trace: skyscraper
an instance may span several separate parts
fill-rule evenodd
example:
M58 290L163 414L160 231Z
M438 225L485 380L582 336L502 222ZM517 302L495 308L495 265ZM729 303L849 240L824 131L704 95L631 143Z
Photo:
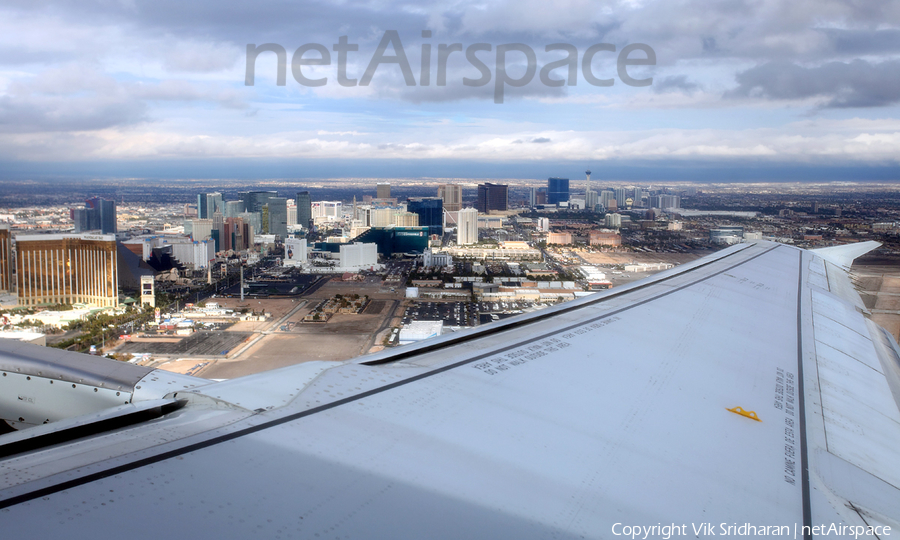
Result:
M602 190L599 195L599 203L607 210L610 206L610 201L615 201L615 192L611 190Z
M201 241L208 240L213 238L212 232L214 228L214 223L212 219L198 219L194 220L190 220L191 236L192 240L197 241Z
M418 225L429 227L429 234L442 235L443 229L443 208L442 199L435 197L410 198L407 203L407 211L412 213L419 214Z
M287 209L286 205L287 199L279 197L276 191L253 191L251 192L245 192L241 194L247 212L255 213L259 213L262 217L261 221L262 233L279 235L284 239L287 235Z
M214 244L214 250L217 252L224 249L224 237L225 233L224 222L224 217L222 213L217 211L212 214L212 219L213 225L211 233Z
M207 194L200 193L197 197L197 219L209 219L208 205L208 201Z
M676 208L680 208L680 197L676 195L658 195L658 203L657 207L663 209Z
M596 206L599 202L599 197L597 193L592 189L590 177L591 175L590 169L585 171L587 181L587 185L585 193L585 206L588 211L593 211Z
M547 187L531 187L530 190L530 206L533 207L537 205L543 205L547 204Z
M218 211L225 214L225 207L223 198L221 193L217 192L198 194L198 219L212 219L214 213Z
M287 199L279 197L271 197L268 202L269 228L269 234L274 234L283 239L287 237Z
M464 245L473 244L478 242L478 227L477 210L473 208L466 208L458 212L457 237L457 245Z
M391 185L388 183L378 183L376 186L376 198L382 199L386 199L391 197Z
M10 230L8 225L0 225L0 292L7 292L12 290L12 262L11 239Z
M293 225L297 223L297 217L296 206L292 204L287 204L287 225Z
M18 302L21 306L33 306L43 304L63 304L86 303L102 307L113 307L118 305L118 254L114 235L68 235L53 234L20 236L16 238Z
M269 198L277 197L278 193L275 191L253 191L241 193L244 204L245 211L250 212L256 212L261 213L264 205L268 203Z
M478 184L478 195L476 208L480 212L487 213L491 210L497 210L504 211L508 209L508 186L490 183Z
M438 187L437 196L443 200L443 207L445 211L452 212L459 211L462 206L462 190L460 185L452 184L443 184Z
M95 211L91 208L74 208L70 210L70 216L73 221L74 227L74 232L77 233L87 232L91 230L92 220Z
M623 209L626 207L627 190L623 187L618 187L620 188L615 188L615 198L618 208Z
M224 228L225 230L223 250L232 250L239 251L249 248L248 241L250 240L245 237L245 225L240 217L229 217L225 219Z
M222 212L225 218L233 218L238 216L245 211L244 206L244 200L239 200L237 201L226 201L224 204L224 211Z
M547 200L548 204L557 204L561 202L567 202L569 199L569 179L565 178L560 178L552 177L548 179Z
M295 201L297 209L297 224L301 225L305 228L309 228L312 217L311 204L311 200L309 191L299 191L296 196Z
M70 210L70 216L73 220L76 233L100 230L102 234L113 234L117 232L116 208L115 200L106 200L99 197L94 197L87 200L84 208L76 208Z
M590 211L593 211L595 207L599 204L599 197L597 192L591 190L587 190L585 196L585 208Z

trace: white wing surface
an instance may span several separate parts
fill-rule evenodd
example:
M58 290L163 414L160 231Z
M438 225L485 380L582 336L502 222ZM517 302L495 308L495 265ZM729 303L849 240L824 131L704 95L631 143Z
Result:
M499 323L339 364L311 363L220 383L137 372L116 380L133 387L134 399L112 411L106 408L0 437L0 528L7 538L74 538L120 531L132 538L570 538L755 536L780 532L799 539L861 531L864 538L888 538L900 528L900 359L894 339L870 321L842 266L840 251L821 255L776 243L741 244L632 285ZM46 430L27 444L20 440L33 429Z

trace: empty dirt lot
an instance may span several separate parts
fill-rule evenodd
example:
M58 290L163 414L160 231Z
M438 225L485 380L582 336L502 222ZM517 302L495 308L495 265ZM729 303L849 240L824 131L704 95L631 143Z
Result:
M263 309L273 317L264 323L251 322L234 325L231 331L253 331L257 340L244 350L236 349L234 355L211 362L196 374L205 378L228 379L314 360L336 361L350 359L367 353L375 343L376 337L391 321L393 314L401 299L401 293L393 292L379 282L347 282L332 280L302 299L307 303L288 318L278 322L299 304L290 300L249 300L244 303L252 309ZM348 295L355 294L368 295L372 303L360 314L335 314L325 323L302 322L303 318L321 301L337 294ZM238 307L239 299L225 299L221 304L231 307Z
M853 269L855 283L866 306L872 313L872 320L886 329L900 342L900 259L893 261L878 261L880 264L854 264Z

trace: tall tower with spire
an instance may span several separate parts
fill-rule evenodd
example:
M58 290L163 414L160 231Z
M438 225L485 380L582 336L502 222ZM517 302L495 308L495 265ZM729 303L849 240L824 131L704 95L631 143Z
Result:
M587 179L587 185L585 193L585 201L586 209L593 211L599 202L599 198L597 193L591 189L591 178L590 180L591 173L590 169L585 171Z

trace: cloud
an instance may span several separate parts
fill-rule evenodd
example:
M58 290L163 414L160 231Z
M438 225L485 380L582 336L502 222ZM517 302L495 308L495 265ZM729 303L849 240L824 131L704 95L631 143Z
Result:
M22 96L18 97L2 96L0 100L0 132L26 133L50 131L89 131L133 124L147 120L147 107L142 102L119 98L99 98L95 96L72 98L64 98L57 96Z
M425 0L414 3L396 0L299 1L256 4L233 0L9 0L0 12L0 153L52 160L67 155L80 159L176 158L186 156L319 156L328 159L454 157L484 160L629 157L652 159L691 156L748 156L802 160L821 155L853 159L880 159L899 154L894 129L819 123L816 129L789 122L813 108L819 118L853 107L855 115L895 115L900 85L900 3L833 0L679 0L563 0L555 4L539 0ZM542 50L550 43L571 43L579 48L578 74L585 49L594 43L648 43L657 53L653 87L638 90L617 82L610 88L592 88L580 77L577 87L546 87L536 78L524 88L504 87L504 105L493 104L495 78L483 87L464 87L461 79L480 76L460 52L450 56L446 87L436 85L438 44L491 43L493 53L478 53L496 77L496 45L525 42L536 51L539 67L562 56ZM423 43L432 45L431 86L407 86L396 65L382 65L369 87L342 87L336 83L336 52L330 66L306 66L303 71L312 77L329 77L327 87L300 87L287 72L287 87L276 87L274 62L260 57L256 87L243 87L245 45L277 42L290 54L303 43L321 43L330 50L342 34L360 46L348 64L349 76L360 78L383 33L398 29L418 84ZM615 55L597 56L597 71L615 78ZM433 30L433 38L421 38L422 29ZM511 64L511 75L524 67Z
M681 92L689 95L700 89L699 84L689 81L686 75L676 75L658 78L655 78L652 86L654 93L675 92Z
M441 140L429 140L419 135L429 130L425 127L412 134L365 133L356 135L322 137L311 131L291 131L259 135L198 134L178 131L155 124L145 124L73 134L56 132L24 134L0 132L0 158L47 160L86 160L219 158L289 158L304 157L348 161L364 159L393 159L410 160L433 159L475 160L484 162L630 159L650 162L661 160L728 160L752 158L770 162L896 163L900 144L900 120L870 121L861 118L843 121L804 120L779 128L734 129L651 129L632 131L547 131L541 134L521 130L517 124L498 124L483 132L450 134ZM522 144L541 138L548 140L539 144Z
M216 85L191 83L183 80L165 80L158 83L131 83L123 85L130 95L140 99L148 100L192 102L202 101L216 103L223 107L243 109L249 107L246 101L247 95L246 90L224 89Z
M784 100L794 100L814 97L823 98L822 106L829 108L876 107L891 105L900 101L900 60L895 60L873 63L862 60L855 60L849 63L831 62L815 67L804 67L790 62L780 61L768 62L737 74L738 87L726 93L726 97L751 97Z
M0 130L7 132L76 131L99 130L117 126L125 126L147 121L151 119L149 102L193 103L206 102L227 108L247 109L246 91L225 88L215 85L175 80L152 82L121 82L95 69L78 64L68 64L61 67L45 70L33 77L9 83L6 95L0 95Z
M93 69L86 69L79 65L71 64L60 68L47 70L30 79L10 84L6 95L0 96L0 131L21 133L51 131L80 131L104 129L115 126L128 125L146 120L147 105L127 94L115 80Z
M179 40L169 39L164 41L162 49L162 58L165 69L171 72L206 73L222 71L234 68L243 58L244 50L234 44L201 41L193 39L189 40Z
M816 30L826 37L828 46L836 55L850 55L854 56L865 55L879 55L900 53L900 29L891 28L885 29L859 29L837 28L817 28Z

